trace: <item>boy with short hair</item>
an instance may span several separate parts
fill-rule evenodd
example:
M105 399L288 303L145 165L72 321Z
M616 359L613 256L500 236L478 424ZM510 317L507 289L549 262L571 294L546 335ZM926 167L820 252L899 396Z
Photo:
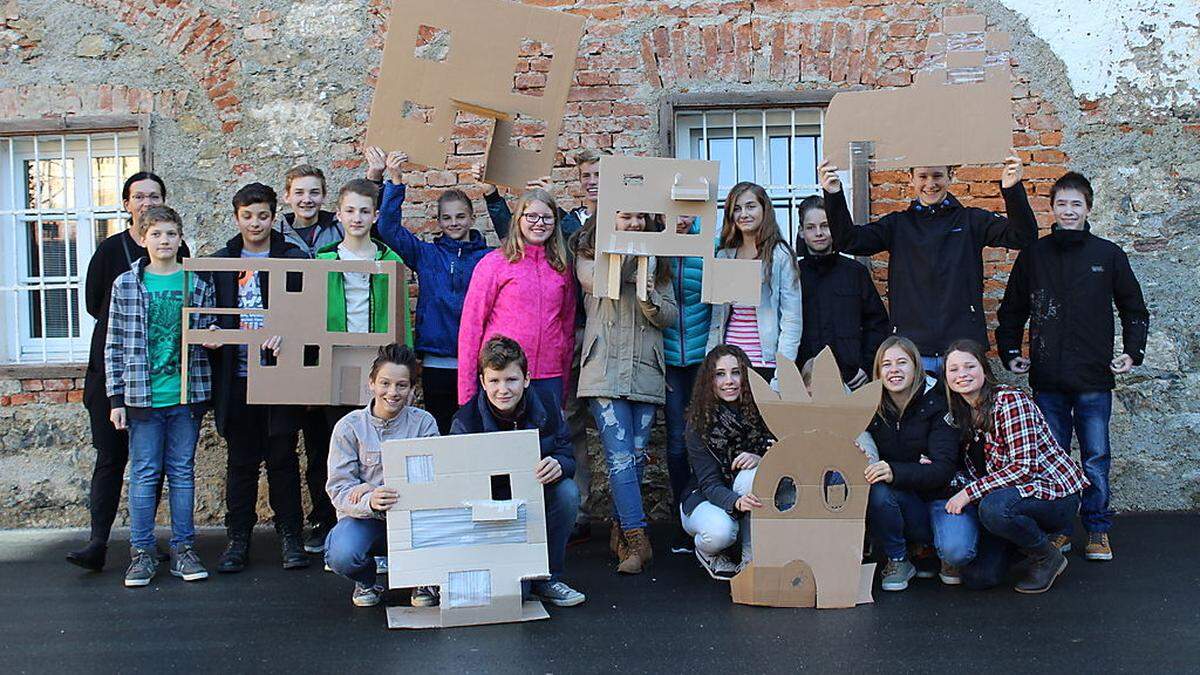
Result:
M284 569L306 568L310 563L301 542L302 514L298 457L296 452L300 422L297 406L248 404L246 400L248 358L261 358L265 350L277 351L283 338L274 335L259 348L228 344L212 351L214 419L218 433L225 439L228 447L226 486L228 546L218 561L218 572L231 573L242 571L248 562L252 530L257 520L256 508L260 466L265 461L276 530L281 538ZM284 235L273 228L277 203L275 191L259 182L241 187L232 200L238 233L212 256L220 258L308 258L300 248L286 241ZM265 273L212 273L217 306L247 309L266 309L269 279ZM254 329L262 326L262 314L218 315L215 324L224 329Z
M532 582L532 594L556 606L575 606L585 601L585 595L565 584L561 577L565 569L565 549L579 509L580 495L572 476L576 468L568 428L552 397L530 388L527 358L520 345L513 339L498 334L485 342L479 354L479 388L472 399L456 413L451 426L451 435L527 429L538 429L542 457L535 469L535 476L544 488L550 579Z
M373 398L364 408L356 409L340 419L334 427L329 451L327 493L337 511L339 521L329 533L325 554L326 565L333 571L356 582L351 601L355 606L367 607L379 604L384 588L376 583L375 555L386 555L386 512L399 500L396 488L385 485L380 454L385 441L438 436L436 422L428 412L410 405L419 368L416 356L408 346L394 343L380 348L369 374L368 383ZM413 606L433 606L437 595L430 587L421 587L413 592Z
M214 298L212 285L199 275L186 276L178 256L182 242L182 221L172 208L155 205L146 210L143 220L143 239L148 255L133 261L131 268L114 281L108 317L105 348L106 391L111 403L110 423L118 430L128 429L131 467L129 493L131 563L123 580L126 587L147 586L157 572L154 529L160 486L164 472L169 485L171 529L170 572L188 582L209 576L194 549L194 451L211 386L209 362L203 348L189 345L187 392L181 392L182 310L186 291L190 307L212 307ZM194 327L203 328L211 319L191 317Z
M1051 233L1020 253L1015 261L998 315L999 323L995 333L1001 362L1014 373L1028 373L1035 399L1059 445L1069 452L1073 429L1079 440L1081 460L1089 485L1082 493L1080 516L1088 537L1084 557L1093 560L1113 559L1108 533L1111 527L1109 475L1110 461L1109 425L1116 374L1124 374L1143 362L1148 333L1149 315L1140 286L1125 253L1114 243L1092 234L1088 219L1094 201L1091 183L1079 173L1069 172L1055 182L1050 195L1055 222ZM1114 304L1122 324L1123 351L1114 358ZM1070 530L1054 537L1054 541L1065 553L1071 545ZM1030 356L1023 358L1021 348L1027 320L1030 334Z

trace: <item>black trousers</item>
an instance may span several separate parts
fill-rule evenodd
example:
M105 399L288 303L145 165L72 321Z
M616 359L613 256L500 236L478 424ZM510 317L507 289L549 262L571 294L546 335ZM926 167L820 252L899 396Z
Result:
M425 410L432 414L436 421L441 435L448 435L453 417L459 408L457 404L457 369L445 368L423 367L421 380Z
M96 458L90 486L89 505L91 524L91 539L106 542L109 538L119 506L129 452L127 430L116 430L110 419L111 407L104 390L103 375L96 379L94 373L88 373L85 389L84 405L88 412L92 438L92 444L96 451ZM162 481L161 476L157 486L157 497L161 499Z
M294 432L272 435L268 432L268 406L246 404L246 379L235 379L229 404L225 438L228 448L226 482L226 527L231 533L238 532L248 533L257 521L256 511L257 495L261 465L266 462L269 491L269 502L272 509L276 528L300 533L303 519L301 501L299 467L297 450L298 434Z
M307 462L304 474L304 480L310 495L312 507L306 519L310 526L324 526L330 529L336 522L336 512L329 499L326 490L328 469L327 464L332 425L323 406L312 406L304 409L302 427Z

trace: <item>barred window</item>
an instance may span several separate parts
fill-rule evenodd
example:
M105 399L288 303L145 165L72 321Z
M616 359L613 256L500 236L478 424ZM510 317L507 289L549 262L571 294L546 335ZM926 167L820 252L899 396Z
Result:
M0 136L0 310L5 318L0 335L0 363L75 363L85 361L94 321L84 310L83 283L90 258L100 241L125 229L128 215L122 212L121 189L125 178L140 169L140 137L137 129L86 133L68 132Z

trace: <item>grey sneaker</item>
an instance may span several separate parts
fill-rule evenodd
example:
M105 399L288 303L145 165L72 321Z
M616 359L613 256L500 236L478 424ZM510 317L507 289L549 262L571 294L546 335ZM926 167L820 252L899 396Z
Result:
M371 607L379 604L382 598L383 588L379 585L374 585L368 586L355 581L355 587L352 596L352 603L358 607Z
M723 553L712 555L706 554L697 547L695 550L695 556L707 573L714 579L721 581L727 581L738 573L738 567L728 556Z
M886 591L902 591L908 588L908 583L916 574L916 567L907 559L893 560L889 558L882 572L882 589Z
M959 585L962 583L961 572L958 568L942 560L939 576L943 584L948 585Z
M435 586L418 586L412 591L411 598L411 605L414 607L433 607L440 605L440 595L439 588Z
M125 587L140 587L147 586L156 574L158 567L158 563L153 549L139 548L130 548L131 562L127 570L124 581Z
M208 578L208 573L201 563L197 554L191 546L181 546L171 550L170 573L175 576L181 578L185 581L194 581Z
M541 580L532 582L531 592L538 598L555 606L564 607L576 606L584 602L587 598L584 594L572 588L562 581Z

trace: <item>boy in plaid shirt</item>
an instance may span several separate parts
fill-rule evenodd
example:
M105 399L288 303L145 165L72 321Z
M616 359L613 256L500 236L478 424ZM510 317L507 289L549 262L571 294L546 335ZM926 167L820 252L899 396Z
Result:
M1021 547L1028 559L1024 576L1014 585L1018 593L1046 592L1068 563L1050 536L1068 526L1078 510L1081 491L1089 484L1078 464L1056 442L1043 415L1024 390L997 384L982 346L971 340L957 340L946 349L945 381L952 417L968 446L961 471L952 485L962 488L947 501L945 511L957 515L977 501L978 521L990 534Z
M170 573L191 582L209 576L193 548L194 456L200 423L211 391L210 366L204 349L198 346L189 347L187 392L181 387L182 308L186 291L191 306L212 307L214 297L212 285L198 275L185 275L178 256L183 236L181 218L172 208L160 205L149 208L143 218L145 226L144 239L148 257L134 261L130 270L117 277L112 290L105 346L106 391L111 403L110 419L117 430L128 428L131 470L129 493L131 561L123 583L128 587L147 586L159 568L154 549L154 526L158 500L157 486L165 472L168 484L172 535L170 559ZM199 329L206 320L197 316L193 320Z

